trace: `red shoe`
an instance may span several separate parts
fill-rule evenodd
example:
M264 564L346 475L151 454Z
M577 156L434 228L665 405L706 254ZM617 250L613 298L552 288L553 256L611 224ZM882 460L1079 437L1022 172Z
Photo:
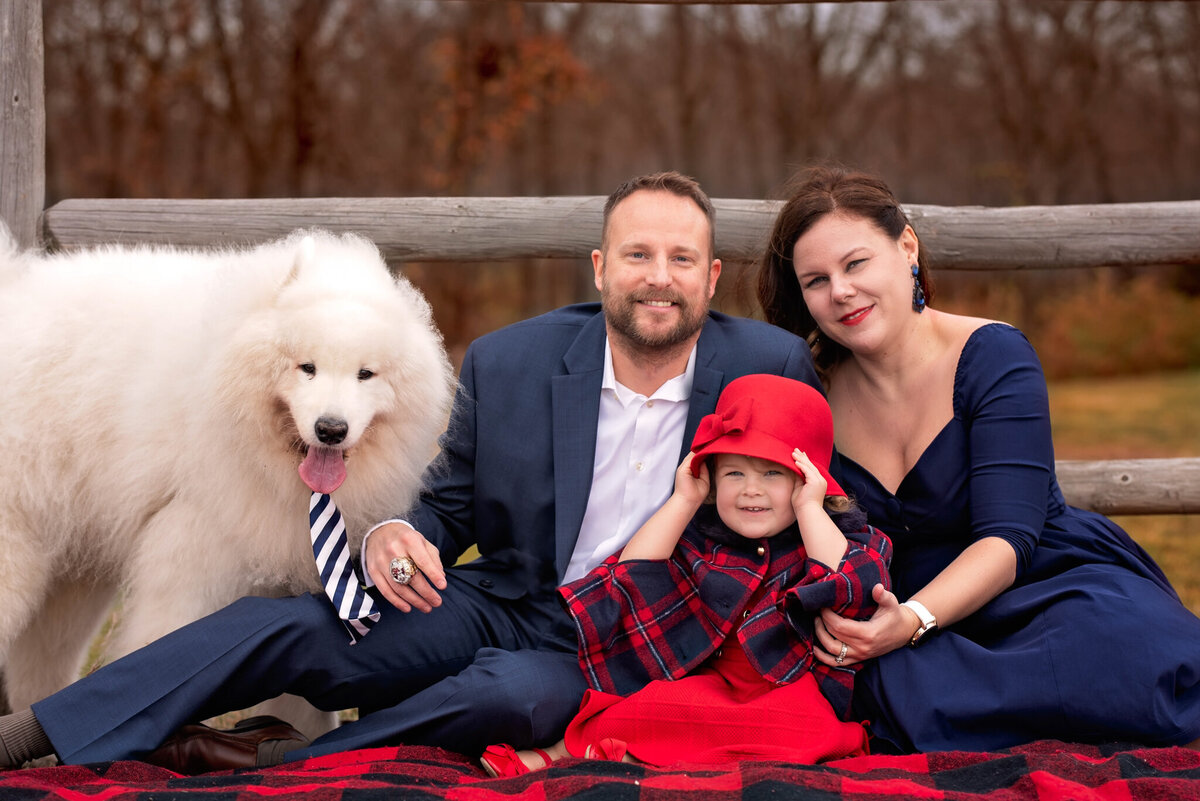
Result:
M586 750L586 757L590 759L599 759L623 762L627 752L627 742L609 737L600 739L597 743L588 746Z
M487 747L479 760L486 773L492 777L509 777L523 775L530 772L530 768L525 765L514 748L507 744L496 744ZM549 754L539 748L531 748L543 761L543 768L548 767L553 761Z

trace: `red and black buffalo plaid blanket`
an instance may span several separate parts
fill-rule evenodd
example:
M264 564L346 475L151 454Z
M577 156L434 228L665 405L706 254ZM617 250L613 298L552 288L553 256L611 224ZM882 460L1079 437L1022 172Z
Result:
M1131 746L1098 747L1044 741L995 753L954 752L907 756L875 756L846 759L815 766L773 762L742 762L716 766L676 766L662 770L611 762L568 759L542 771L511 779L491 779L462 755L426 747L382 748L349 752L268 769L213 773L189 778L136 761L25 769L0 774L0 799L94 801L168 801L179 798L225 801L301 799L308 801L354 801L361 799L450 799L457 801L538 801L626 799L652 801L729 801L745 799L881 801L885 799L966 799L1060 801L1166 801L1200 798L1200 752L1179 748L1154 749Z

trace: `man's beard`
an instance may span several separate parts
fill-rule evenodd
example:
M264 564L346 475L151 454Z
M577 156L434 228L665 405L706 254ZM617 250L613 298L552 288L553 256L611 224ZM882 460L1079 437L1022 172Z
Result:
M693 337L702 327L708 311L708 302L697 305L675 293L666 296L662 293L654 293L653 298L659 300L668 300L675 303L679 314L677 323L670 329L663 331L648 331L638 325L637 314L640 299L634 296L616 297L606 278L602 278L601 295L602 305L606 320L611 330L636 349L647 355L685 343Z

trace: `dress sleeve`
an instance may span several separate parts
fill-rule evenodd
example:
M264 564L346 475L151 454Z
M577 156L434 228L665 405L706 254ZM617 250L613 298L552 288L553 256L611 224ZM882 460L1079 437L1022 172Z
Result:
M967 431L969 452L968 475L972 536L975 541L988 537L998 537L1011 544L1017 555L1019 576L1028 568L1045 523L1054 469L1054 461L1047 388L1041 365L1031 344L1020 331L1007 325L995 324L978 329L964 348L956 375L954 406Z
M707 549L702 538L690 536L690 527L669 559L618 561L620 555L613 555L587 575L558 589L574 621L579 641L579 662L591 688L626 695L652 680L681 678L711 654L733 626L732 620L748 598L746 561L722 548ZM730 559L739 563L736 567L725 563Z
M860 620L870 618L877 606L872 597L872 588L878 583L891 590L889 567L892 551L890 539L874 527L865 524L861 531L847 534L848 548L836 570L832 570L815 560L807 560L808 567L801 582L787 591L784 601L786 613L790 625L799 632L811 631L811 618L822 609L828 608L842 616Z

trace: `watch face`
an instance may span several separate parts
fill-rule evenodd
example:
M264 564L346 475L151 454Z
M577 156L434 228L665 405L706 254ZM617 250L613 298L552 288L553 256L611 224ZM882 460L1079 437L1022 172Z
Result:
M937 628L936 623L924 623L914 634L910 640L910 645L915 645L927 634Z

